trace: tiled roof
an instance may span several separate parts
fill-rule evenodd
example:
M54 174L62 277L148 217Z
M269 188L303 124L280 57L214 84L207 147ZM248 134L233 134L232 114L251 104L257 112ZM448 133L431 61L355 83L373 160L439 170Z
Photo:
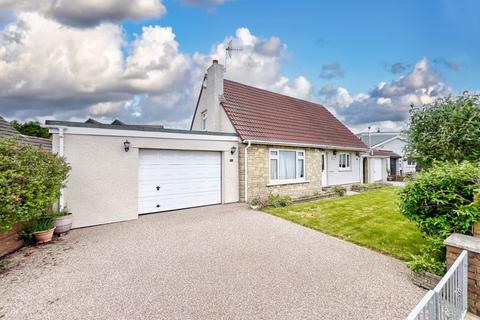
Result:
M371 151L371 155L373 156L386 157L401 158L401 156L396 153L392 151L386 150L381 150L375 149Z
M43 149L50 151L52 150L52 143L50 139L40 138L41 137L28 136L20 134L17 130L12 127L9 122L4 119L5 118L0 117L0 137L9 139L10 138L15 138L22 142L22 143L37 146Z
M224 96L222 100L222 104L229 118L242 140L251 140L268 142L306 144L325 146L366 149L366 145L324 107L318 104L249 86L228 80L224 80Z
M371 132L370 135L371 146L375 146L382 143L383 142L396 137L399 136L402 140L402 136L400 132ZM366 144L367 146L369 142L368 132L363 132L356 135Z

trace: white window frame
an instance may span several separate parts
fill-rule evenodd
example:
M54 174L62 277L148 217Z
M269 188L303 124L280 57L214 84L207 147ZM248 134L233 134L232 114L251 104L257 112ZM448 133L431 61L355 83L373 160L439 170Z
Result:
M416 166L416 163L412 160L407 159L407 166Z
M201 129L202 131L206 131L207 129L207 110L206 110L201 113Z
M340 152L342 153L338 153L338 165L339 171L350 171L351 169L351 162L352 158L350 153L344 152ZM344 154L345 156L345 160L348 164L348 166L347 167L347 163L345 167L342 167L341 165L341 159ZM347 160L348 158L348 162Z
M269 149L268 172L269 180L269 184L279 184L298 183L307 182L306 177L306 163L305 150L301 149L281 149L273 148ZM280 151L286 151L295 152L295 174L296 178L292 179L280 179ZM271 169L272 171L271 164L272 160L277 160L277 179L272 179L271 174ZM299 167L298 160L303 160L303 177L299 177ZM276 152L276 155L272 155L272 152Z

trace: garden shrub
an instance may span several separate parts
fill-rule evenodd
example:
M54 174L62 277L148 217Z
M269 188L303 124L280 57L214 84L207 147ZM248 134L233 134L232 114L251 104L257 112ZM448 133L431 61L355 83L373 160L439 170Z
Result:
M258 206L259 208L263 208L269 205L268 198L264 196L256 196L258 197L254 197L250 202L251 205L254 206Z
M332 188L332 191L339 195L340 196L344 196L346 194L347 190L345 186L336 186Z
M271 194L269 194L268 199L268 205L276 208L279 207L284 207L290 205L292 202L291 197L287 195Z
M374 182L372 183L361 184L357 183L352 185L351 188L352 191L361 192L377 189L387 186L385 183L381 182Z
M65 159L51 153L43 151L36 147L28 145L24 145L12 140L0 139L0 230L8 230L16 223L22 221L26 221L41 215L45 212L49 205L53 204L59 197L61 188L63 188L70 168Z
M410 266L418 269L422 267L425 271L429 269L438 271L438 263L444 265L445 253L443 240L452 233L470 234L473 224L480 218L480 209L477 203L480 180L480 164L466 161L460 164L450 163L437 163L427 170L417 174L399 193L399 209L402 214L416 223L420 230L426 234L428 244L422 251L422 255L415 257Z

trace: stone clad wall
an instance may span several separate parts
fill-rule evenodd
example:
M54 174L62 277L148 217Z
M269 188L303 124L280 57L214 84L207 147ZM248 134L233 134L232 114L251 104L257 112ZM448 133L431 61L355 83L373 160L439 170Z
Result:
M276 185L269 186L269 150L272 148L279 148L278 146L260 145L251 145L248 151L248 199L250 200L257 196L268 196L269 193L288 195L295 199L313 195L317 192L321 191L321 170L320 149L310 148L279 147L282 149L305 150L305 158L306 180L309 182L292 184ZM239 148L239 159L240 201L245 201L244 196L244 151L245 145L241 144Z

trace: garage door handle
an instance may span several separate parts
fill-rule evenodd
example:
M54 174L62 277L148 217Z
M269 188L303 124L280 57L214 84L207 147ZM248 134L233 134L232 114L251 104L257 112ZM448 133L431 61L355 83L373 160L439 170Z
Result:
M160 186L158 186L156 187L157 191L160 190Z
M160 206L161 205L157 204L156 207L159 208Z

